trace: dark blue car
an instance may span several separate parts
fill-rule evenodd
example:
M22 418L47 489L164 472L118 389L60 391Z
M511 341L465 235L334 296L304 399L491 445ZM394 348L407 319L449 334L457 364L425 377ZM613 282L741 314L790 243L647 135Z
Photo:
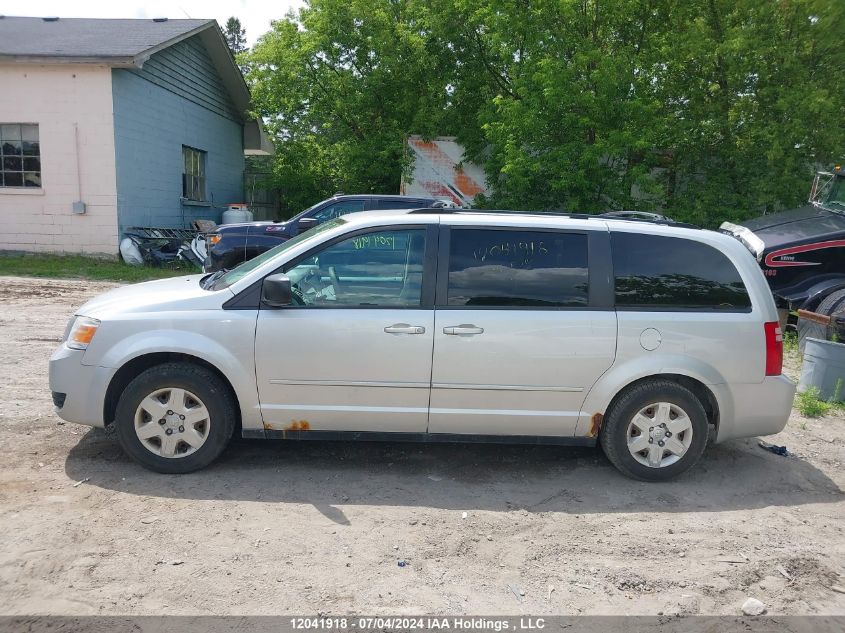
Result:
M337 195L322 201L303 211L289 220L282 222L256 222L222 225L207 236L208 255L204 263L204 272L211 272L231 268L262 253L305 230L329 220L353 212L381 209L404 209L452 206L451 203L436 199L395 195Z

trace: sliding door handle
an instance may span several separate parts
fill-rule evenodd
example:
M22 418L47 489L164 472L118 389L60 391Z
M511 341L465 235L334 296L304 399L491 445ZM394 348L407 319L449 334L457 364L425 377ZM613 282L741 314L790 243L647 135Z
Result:
M384 332L391 334L425 334L425 327L409 325L404 323L399 323L393 325L384 327Z
M470 324L463 324L456 326L443 327L443 333L447 335L474 335L481 334L485 331L483 328Z

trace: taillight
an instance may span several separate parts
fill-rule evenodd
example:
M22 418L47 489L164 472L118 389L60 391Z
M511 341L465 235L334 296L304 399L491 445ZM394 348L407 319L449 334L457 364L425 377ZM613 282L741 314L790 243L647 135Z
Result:
M766 376L778 376L782 373L783 357L783 337L781 328L779 322L768 322L764 324L766 351Z

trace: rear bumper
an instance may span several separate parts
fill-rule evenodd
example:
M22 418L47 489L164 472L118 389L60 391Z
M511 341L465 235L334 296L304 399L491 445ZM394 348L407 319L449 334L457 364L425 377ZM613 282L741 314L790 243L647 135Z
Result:
M732 439L776 434L783 430L790 416L796 389L795 383L785 376L766 377L760 384L731 384L728 389L717 397L720 401L720 419L716 442Z
M92 366L82 364L83 351L72 350L63 345L54 352L49 363L49 382L57 415L68 422L100 427L104 427L104 400L107 388L116 369Z

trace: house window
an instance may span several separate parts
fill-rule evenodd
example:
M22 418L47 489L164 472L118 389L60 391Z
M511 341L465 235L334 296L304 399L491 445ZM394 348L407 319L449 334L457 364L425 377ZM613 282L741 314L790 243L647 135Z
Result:
M0 187L41 187L41 175L39 133L38 124L16 124L0 123Z
M206 152L186 146L182 146L183 160L182 198L193 201L206 201L206 178L205 173Z

